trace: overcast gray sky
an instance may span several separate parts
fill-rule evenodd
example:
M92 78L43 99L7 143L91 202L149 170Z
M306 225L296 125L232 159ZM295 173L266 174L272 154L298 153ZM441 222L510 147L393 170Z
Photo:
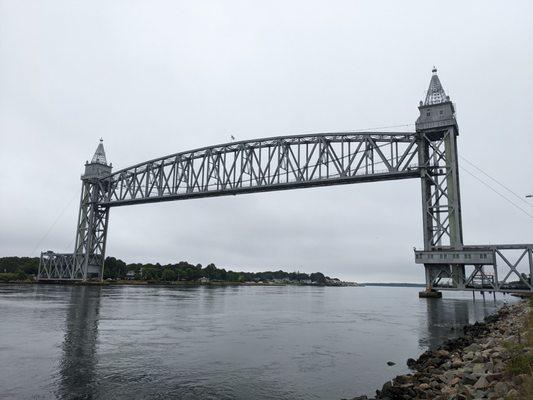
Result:
M36 256L40 250L72 251L83 166L103 136L108 159L117 169L170 153L228 141L231 133L240 140L276 135L360 129L414 123L434 65L444 87L457 106L460 130L459 153L520 194L533 193L533 118L533 7L531 1L200 1L0 1L0 255ZM175 262L180 260L253 271L282 267L287 270L318 271L350 280L423 281L422 269L413 262L412 246L422 246L420 183L417 179L122 207L111 210L107 254L132 262ZM466 243L533 242L533 220L467 174L461 173L464 233ZM532 215L533 207L513 199ZM491 182L463 161L464 166Z

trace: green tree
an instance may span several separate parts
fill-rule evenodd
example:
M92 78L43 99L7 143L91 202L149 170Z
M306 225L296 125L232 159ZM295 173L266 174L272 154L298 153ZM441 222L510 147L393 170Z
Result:
M226 281L234 281L234 275L233 271L227 271L226 276Z
M310 276L311 281L315 282L319 284L325 284L326 280L325 276L321 273L319 272L315 272L317 273L312 273Z
M27 279L27 275L26 274L22 269L23 268L19 268L16 273L16 279L19 280L25 280Z
M115 279L125 279L127 271L127 266L125 262L119 259L112 257L106 257L104 264L104 279L110 278Z
M161 280L169 282L170 281L176 281L177 277L176 273L171 269L169 268L165 268L167 269L164 269L161 276Z
M210 279L215 279L216 277L217 268L216 267L213 263L209 263L202 271L202 276L203 276Z
M144 267L143 271L144 279L151 281L155 281L159 280L160 277L158 272L156 268L153 266L149 267Z
M0 260L0 272L12 273L16 273L20 268L26 275L36 275L38 270L40 259L37 257L29 258L31 257L2 257Z
M0 273L0 282L8 283L6 282L8 282L17 280L18 278L16 273L11 273L8 272L4 273Z
M187 277L188 275L188 280L195 281L193 280L198 280L202 275L202 271L197 268L193 266L194 267L187 268L186 271Z

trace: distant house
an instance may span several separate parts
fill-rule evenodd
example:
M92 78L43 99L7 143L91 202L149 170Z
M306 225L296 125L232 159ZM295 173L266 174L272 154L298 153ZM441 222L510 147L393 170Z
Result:
M203 277L199 279L199 282L202 283L208 283L210 282L209 278L205 277Z
M131 270L129 270L128 272L127 270L126 276L126 280L131 280L135 279L135 271Z

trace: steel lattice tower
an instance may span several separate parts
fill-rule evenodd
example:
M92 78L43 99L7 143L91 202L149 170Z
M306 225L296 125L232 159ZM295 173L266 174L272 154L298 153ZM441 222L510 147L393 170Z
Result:
M74 254L74 260L73 279L96 279L101 280L103 276L103 270L109 212L109 208L100 204L105 200L107 191L109 187L108 181L101 179L110 175L113 166L107 163L102 138L91 161L85 165L85 173L81 176L82 186Z
M459 181L457 143L457 138L459 131L455 116L455 107L443 89L435 68L434 68L427 94L424 102L420 101L419 110L420 114L415 124L419 145L418 157L421 177L424 251L432 251L445 249L456 250L462 250L463 242ZM437 275L445 273L452 278L455 287L461 287L464 283L465 275L464 266L445 264L424 264L428 291L432 289L431 285Z

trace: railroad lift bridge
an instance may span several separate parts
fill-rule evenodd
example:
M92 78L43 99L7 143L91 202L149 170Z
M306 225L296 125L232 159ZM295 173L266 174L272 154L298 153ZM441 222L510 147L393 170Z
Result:
M301 188L403 179L420 179L421 189L423 233L423 250L414 250L415 263L423 265L425 271L426 289L420 296L440 296L439 290L474 290L500 292L533 292L533 244L463 245L457 142L459 133L454 105L444 90L434 68L425 100L420 102L415 132L346 132L283 136L232 142L178 153L144 162L115 172L107 162L102 140L91 161L86 163L82 181L81 195L74 253L62 254L47 251L41 253L38 281L75 281L102 280L110 209L118 206Z

